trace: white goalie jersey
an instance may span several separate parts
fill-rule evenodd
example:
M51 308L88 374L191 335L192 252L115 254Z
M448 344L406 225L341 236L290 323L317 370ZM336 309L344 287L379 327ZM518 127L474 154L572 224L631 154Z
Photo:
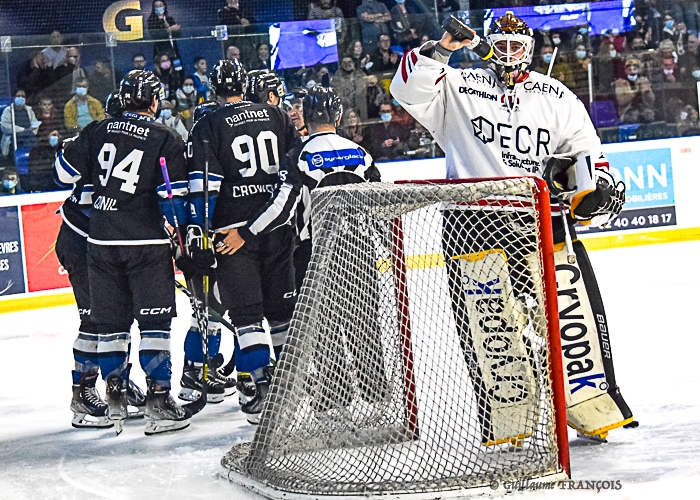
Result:
M546 162L551 156L577 158L577 195L595 189L593 166L607 167L607 162L602 155L600 141L586 110L578 98L559 81L535 72L529 73L510 93L491 70L483 69L455 69L420 53L421 49L431 51L433 42L427 42L424 46L406 53L391 84L391 94L411 115L429 130L446 155L447 178L482 178L531 175L541 177Z

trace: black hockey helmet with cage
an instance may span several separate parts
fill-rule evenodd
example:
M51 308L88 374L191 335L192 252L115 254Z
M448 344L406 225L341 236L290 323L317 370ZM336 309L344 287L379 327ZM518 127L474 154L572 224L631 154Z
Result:
M284 84L280 77L273 71L268 69L261 69L248 72L248 91L246 99L257 103L267 103L270 91L281 100L285 94L285 89Z
M146 110L150 108L154 97L159 101L164 99L164 91L160 79L153 72L146 70L132 70L121 80L118 93L121 104L123 110L135 111Z
M337 126L342 116L343 108L339 97L333 88L321 85L317 85L308 90L307 94L303 99L303 113L304 121L307 125L311 123L324 124L330 124Z
M489 60L490 65L500 78L509 88L513 88L519 76L524 73L531 62L534 52L534 44L533 31L524 20L514 15L513 11L507 11L504 15L494 20L489 30L487 38L495 53Z
M106 113L112 117L119 117L122 115L123 109L122 103L118 91L114 91L107 96L105 100L105 104L104 109Z
M225 59L217 62L214 66L210 76L211 85L218 97L227 97L239 95L245 95L248 84L247 72L237 60L232 61Z

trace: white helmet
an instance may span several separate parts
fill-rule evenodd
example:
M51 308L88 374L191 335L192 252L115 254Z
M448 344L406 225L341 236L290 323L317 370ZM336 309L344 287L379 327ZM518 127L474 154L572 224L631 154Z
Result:
M493 55L489 60L492 64L492 68L503 82L512 89L520 75L524 72L532 60L534 49L534 43L533 32L522 19L514 15L513 11L507 11L505 15L495 20L489 30L487 38L494 51Z

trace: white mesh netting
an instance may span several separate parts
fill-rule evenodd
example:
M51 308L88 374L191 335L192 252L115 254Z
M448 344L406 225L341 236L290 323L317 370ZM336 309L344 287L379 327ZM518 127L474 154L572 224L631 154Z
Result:
M302 495L366 496L376 494L404 495L461 490L510 479L539 477L559 472L548 355L547 331L534 180L525 178L464 184L357 184L316 190L312 194L313 253L284 348L254 441L234 446L221 461L230 479L248 485L261 485L264 494L279 491Z

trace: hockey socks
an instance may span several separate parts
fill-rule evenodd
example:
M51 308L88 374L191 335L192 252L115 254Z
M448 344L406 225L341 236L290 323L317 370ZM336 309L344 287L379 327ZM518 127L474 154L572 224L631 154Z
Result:
M242 327L237 327L236 331L240 348L240 352L235 353L236 368L238 372L249 372L256 383L264 380L263 368L269 365L270 357L270 353L267 335L262 325L262 321Z
M98 351L99 336L95 333L80 331L73 345L73 352L75 363L75 369L73 380L73 384L78 384L80 375L91 372L96 372L99 370Z
M185 360L190 362L203 363L202 337L197 324L196 318L192 317L190 329L187 333L184 344L185 356ZM220 323L214 321L211 315L209 319L208 344L208 352L211 359L218 354L221 341L221 332Z
M160 328L144 329L141 332L141 340L139 346L139 358L141 366L147 377L152 380L157 384L163 386L170 386L172 372L170 352L170 329L168 324L166 328L163 324Z
M290 324L289 320L285 321L270 321L270 334L275 357L276 361L279 361L280 355L283 347L285 343Z

